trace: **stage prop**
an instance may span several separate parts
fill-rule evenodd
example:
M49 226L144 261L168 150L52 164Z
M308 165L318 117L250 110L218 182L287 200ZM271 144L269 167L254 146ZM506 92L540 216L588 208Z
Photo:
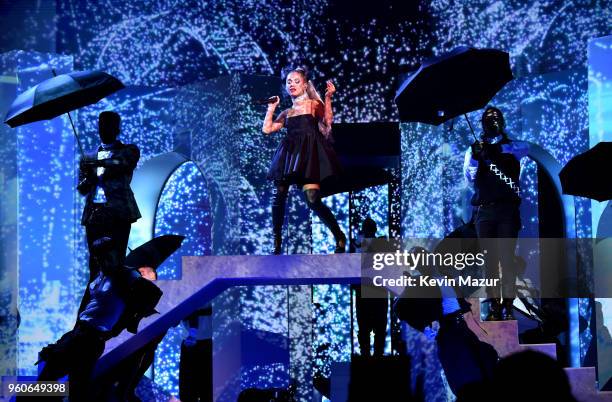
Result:
M213 371L214 395L221 400L234 400L240 390L239 385L249 369L257 365L282 365L288 369L292 338L286 334L263 333L251 330L243 324L247 300L242 300L230 289L239 286L274 285L303 285L336 283L341 284L359 283L361 255L357 254L340 255L247 256L225 256L183 257L182 278L178 280L156 282L165 295L156 308L161 313L141 321L138 334L134 335L125 332L107 343L107 348L96 369L98 376L110 370L126 356L142 347L150 340L158 336L209 301L213 300ZM288 387L288 377L278 379L277 387ZM292 308L288 313L292 315L309 314Z
M400 237L401 227L400 213L401 207L401 165L400 161L401 149L400 145L401 135L398 122L373 122L371 123L336 123L333 127L333 147L340 159L343 167L343 172L329 187L333 193L348 192L348 201L349 239L354 239L360 228L362 221L368 216L376 218L372 210L376 204L380 205L386 202L387 206L386 215L383 222L379 220L378 224L384 227L385 220L389 231L383 231L379 234L395 238ZM367 194L368 190L379 186L386 186L386 191L378 192L378 196L386 197L384 201L371 199L372 194Z
M466 113L476 110L482 109L504 85L513 79L508 53L495 49L480 49L461 46L445 54L425 60L419 69L405 80L397 91L395 99L398 109L401 121L419 122L437 125L464 114L473 135L474 132Z
M390 122L386 123L338 123L333 125L333 147L340 159L343 167L343 173L335 179L332 193L348 192L352 191L356 192L374 186L389 184L393 179L393 175L389 170L399 167L400 153L400 137L399 124Z
M163 235L153 239L130 251L125 260L125 265L136 268L145 267L150 267L155 270L171 255L177 250L179 249L185 237L180 235Z
M102 71L87 71L56 75L55 69L51 69L53 76L22 93L15 99L8 112L4 122L12 128L37 121L51 119L66 113L69 119L81 156L85 156L82 145L70 114L71 111L93 104L125 87L118 79Z
M139 220L132 224L129 242L129 247L135 247L151 240L155 234L155 220L158 207L164 188L176 170L185 163L189 162L188 158L181 154L176 152L168 152L151 158L145 161L134 173L131 185L138 206L142 216Z
M336 255L248 256L211 256L183 258L183 277L179 280L158 281L157 285L163 290L164 296L157 308L161 314L143 319L138 334L132 335L124 332L121 336L108 342L107 349L96 367L96 376L104 375L123 359L211 300L213 304L213 372L214 396L216 401L233 401L245 387L243 381L261 365L284 367L283 374L275 377L270 386L287 389L291 383L291 378L286 374L290 365L290 349L312 347L308 339L294 338L289 325L289 332L279 333L254 330L248 326L249 316L248 300L240 298L240 290L254 286L281 285L287 288L287 316L276 318L293 320L292 315L299 316L312 314L312 310L289 309L290 298L301 295L299 291L292 296L293 290L301 285L340 283L344 284L359 283L361 255L357 254ZM518 338L518 326L516 321L480 322L479 302L472 300L472 311L465 316L468 326L481 340L491 344L502 357L521 350L531 349L555 356L555 344L520 344ZM576 395L581 402L607 401L612 393L597 393L594 385L595 369L587 367L566 369ZM349 390L348 376L349 362L332 365L331 389L334 395L343 396L338 400L344 400ZM301 384L308 389L310 384ZM312 375L309 380L312 385Z
M612 178L602 172L612 172L612 142L600 142L587 151L572 158L563 168L559 174L564 194L579 196L593 199L601 202L605 201L612 200Z

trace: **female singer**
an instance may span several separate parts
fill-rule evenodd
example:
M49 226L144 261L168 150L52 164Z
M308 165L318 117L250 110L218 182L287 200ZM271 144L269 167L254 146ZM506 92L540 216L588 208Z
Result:
M329 143L333 116L331 99L336 90L334 84L328 80L326 84L325 101L322 100L308 77L307 71L303 68L295 68L284 74L285 88L292 100L292 107L281 112L276 119L273 119L274 112L280 101L277 96L274 103L269 104L262 129L266 135L287 127L287 133L280 143L273 158L268 174L268 179L273 180L275 185L272 207L274 242L274 254L280 254L282 243L282 229L285 213L285 208L289 186L294 184L302 187L308 207L317 215L333 234L336 242L335 253L345 252L346 238L330 209L321 202L321 183L340 172L341 167L336 155Z

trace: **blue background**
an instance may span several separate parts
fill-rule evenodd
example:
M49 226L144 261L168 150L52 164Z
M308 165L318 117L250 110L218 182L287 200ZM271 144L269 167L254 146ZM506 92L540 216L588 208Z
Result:
M271 247L270 184L263 178L278 139L260 134L263 111L250 100L280 92L280 69L299 61L311 67L316 86L333 77L338 89L334 104L337 122L397 121L397 113L392 100L401 75L416 68L422 59L462 45L499 48L510 53L515 78L492 101L505 112L510 136L539 144L561 164L598 141L588 129L596 125L609 134L609 120L589 118L589 84L606 72L588 72L588 39L611 34L612 6L611 1L486 1L376 2L354 11L349 1L134 1L128 2L59 0L46 2L8 1L0 10L7 29L0 32L2 50L22 49L29 52L2 53L1 99L6 108L15 95L49 76L51 65L59 71L102 69L120 78L128 88L74 115L87 150L96 147L96 115L103 110L117 110L122 116L122 141L138 144L142 152L141 163L164 152L178 150L194 160L176 171L162 193L154 234L179 233L189 237L179 255L268 253ZM78 224L82 201L73 190L76 178L76 149L65 117L12 130L2 126L2 182L3 202L2 239L5 250L18 250L18 255L5 252L2 273L6 284L1 291L8 310L3 314L15 321L17 308L21 314L20 331L3 331L6 344L18 345L2 354L8 373L33 374L36 352L71 327L86 275L83 229ZM402 237L442 237L466 218L466 191L461 172L464 151L471 141L466 123L458 119L452 128L402 123ZM315 319L321 330L315 344L331 344L329 354L315 357L321 372L329 372L329 361L349 360L351 348L350 334L340 325L351 317L348 287L317 287L312 295L327 311ZM297 190L290 196L290 252L330 252L332 239L316 218L310 218ZM176 357L179 334L172 330L159 348L155 363L155 381L168 391L177 394ZM521 181L526 197L522 208L524 236L538 236L536 164L525 160ZM386 235L386 185L363 193L353 212L376 217L380 235ZM576 237L592 237L591 200L576 199ZM414 362L418 370L435 370L433 344L416 332L410 335L423 356ZM342 194L325 199L348 231L348 195ZM274 315L273 304L255 291L248 296L256 310ZM180 275L178 253L159 273L170 279ZM443 379L432 380L430 401L443 396ZM582 331L582 352L590 341L590 332ZM590 314L588 305L582 305L584 317ZM468 116L477 123L480 111ZM248 78L259 74L270 78Z

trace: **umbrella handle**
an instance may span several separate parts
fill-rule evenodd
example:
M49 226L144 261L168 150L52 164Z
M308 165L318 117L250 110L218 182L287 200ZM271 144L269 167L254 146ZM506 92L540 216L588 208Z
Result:
M467 122L473 136L475 141L477 142L478 140L475 134L474 130L468 117L466 113L464 113L464 116Z
M81 157L85 157L84 153L80 139L80 138L77 132L71 116L69 111L67 113L68 117L75 137L76 139ZM56 72L54 68L51 69L54 77L58 76L57 75Z
M84 153L80 139L73 122L73 121L69 111L67 114L71 125L73 130L74 135L76 139L76 141L78 145L81 157L84 157Z

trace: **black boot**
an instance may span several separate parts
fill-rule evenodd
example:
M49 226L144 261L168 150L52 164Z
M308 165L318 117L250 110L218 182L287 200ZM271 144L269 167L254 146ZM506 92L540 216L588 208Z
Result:
M347 241L346 237L343 232L340 231L339 238L335 236L336 240L336 244L335 248L334 253L345 253L346 251L346 241Z
M501 300L498 298L491 298L490 301L489 311L485 319L485 321L501 321L502 319L502 309Z
M282 229L285 217L285 212L288 190L288 186L277 185L272 200L272 209L274 244L273 254L278 255L282 253Z
M313 211L332 233L336 242L335 253L344 253L346 246L346 237L340 228L335 217L329 208L322 203L319 190L315 189L304 190L307 204L312 211Z
M515 299L508 299L504 298L503 302L503 306L504 312L502 317L504 321L513 320L517 319L514 317L513 310L513 300Z
M273 253L274 255L278 255L282 254L282 234L280 233L274 233L274 246Z

